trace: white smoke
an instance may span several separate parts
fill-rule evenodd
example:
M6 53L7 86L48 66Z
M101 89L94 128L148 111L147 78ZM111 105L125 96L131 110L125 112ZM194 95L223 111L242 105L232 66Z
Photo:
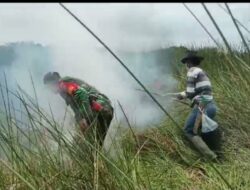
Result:
M119 100L132 126L143 128L150 127L151 125L159 123L163 116L162 112L150 98L143 92L137 90L141 88L127 72L108 52L100 51L95 47L91 48L82 47L76 49L67 47L67 45L58 47L43 47L39 49L33 44L29 45L24 43L14 46L15 54L15 59L9 67L5 67L5 73L7 70L7 80L12 89L17 89L15 82L26 92L34 97L34 86L38 98L39 105L50 113L50 105L56 121L57 120L60 124L63 120L66 108L65 103L61 97L50 92L43 84L42 78L45 73L49 71L57 71L63 76L73 76L84 80L95 87L110 98L115 109L115 117L112 123L111 136L115 131L118 123L123 122L124 126L128 127L121 109L118 105ZM127 65L141 81L142 83L151 88L158 78L161 84L167 83L167 90L172 90L177 82L172 77L163 73L157 67L157 57L149 56L150 60L144 58L143 55L130 56L121 56ZM66 131L72 131L74 120L72 110L66 119ZM169 101L160 101L164 105L170 107ZM31 75L35 86L32 85ZM158 90L157 88L152 90Z
M147 101L142 102L141 97L144 93L135 89L141 88L127 72L108 52L102 51L100 52L95 48L88 47L83 45L79 48L71 48L64 46L54 49L54 68L63 76L67 75L77 77L82 79L94 86L109 97L115 105L119 100L129 115L137 118L136 122L139 126L143 126L151 121L155 121L155 117L159 115L161 111L153 104L151 99L146 97ZM126 64L145 85L152 85L156 79L162 80L161 83L167 83L169 88L164 90L171 91L177 82L166 74L161 73L157 66L156 57L151 56L151 60L146 60L150 64L145 63L143 59L139 60L140 56L137 56L131 60L126 60L126 56L121 56ZM116 110L119 110L118 106Z
M63 101L60 97L53 95L46 90L42 83L42 75L34 72L36 70L47 72L48 71L57 71L63 76L73 76L84 80L98 89L105 94L110 97L116 110L116 115L119 120L124 120L123 115L117 105L117 100L120 101L132 124L140 127L144 127L158 122L162 117L162 112L152 101L147 95L142 99L142 93L135 89L140 87L112 56L78 23L57 4L0 4L0 26L2 30L2 34L0 37L0 43L24 41L33 41L50 47L51 57L51 65L42 69L36 69L42 66L35 60L31 60L34 54L31 48L25 54L21 50L16 61L17 66L11 70L13 76L22 87L31 95L33 92L28 72L30 69L32 75L39 76L35 78L36 87L41 105L47 108L49 102L52 106L53 110L57 119L61 121L66 107ZM209 40L209 38L181 4L113 4L106 3L102 4L64 4L69 8L83 20L97 35L107 43L146 86L151 86L157 78L167 85L166 91L170 92L175 89L176 82L169 74L165 74L156 66L157 60L153 55L149 60L142 59L140 55L130 58L122 55L123 51L138 52L147 51L171 45L190 44L197 40L197 44ZM200 5L189 5L202 18L206 17ZM226 27L230 28L230 20L222 10L222 18L227 18ZM165 107L170 108L169 100L161 100ZM230 32L228 36L232 37L236 36ZM241 14L248 13L244 8ZM207 18L206 23L212 25ZM215 30L213 30L215 37L219 37L215 35ZM245 17L238 17L241 18L248 19ZM217 6L216 10L220 10Z

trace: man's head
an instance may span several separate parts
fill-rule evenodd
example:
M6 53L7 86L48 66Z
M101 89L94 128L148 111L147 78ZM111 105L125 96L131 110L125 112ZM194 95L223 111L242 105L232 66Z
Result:
M185 63L188 68L190 68L191 67L200 65L201 61L205 58L204 57L198 56L196 51L188 51L187 54L181 61L184 65Z
M44 84L48 86L54 93L57 93L58 91L58 83L61 78L60 74L57 72L49 72L45 74L43 80Z

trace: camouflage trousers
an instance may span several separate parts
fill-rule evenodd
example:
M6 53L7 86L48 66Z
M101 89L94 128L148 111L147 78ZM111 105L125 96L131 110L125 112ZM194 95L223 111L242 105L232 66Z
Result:
M89 126L88 132L87 132L89 137L93 140L93 137L96 136L96 138L99 144L102 145L104 141L111 122L113 118L113 107L109 104L105 102L101 102L103 103L99 103L103 106L103 109L100 111L99 112L93 111L90 113L84 114L84 115L79 113L75 114L75 118L77 125L82 119L86 119L87 123Z

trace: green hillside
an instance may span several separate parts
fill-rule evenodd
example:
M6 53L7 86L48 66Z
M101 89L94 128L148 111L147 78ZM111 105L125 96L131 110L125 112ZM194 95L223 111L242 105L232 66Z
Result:
M115 157L110 157L108 153L98 148L92 132L86 138L80 137L74 137L75 141L70 142L50 115L46 114L28 100L23 101L25 113L30 117L28 125L30 130L24 131L20 122L15 121L14 116L8 115L8 119L1 123L0 133L2 157L7 157L0 160L0 189L73 189L77 190L82 189L97 189L118 190L137 189L144 190L148 189L161 190L205 190L240 189L248 190L250 186L250 140L249 136L250 130L250 122L249 118L250 110L249 98L250 94L250 55L243 52L236 51L231 54L226 54L215 48L196 48L205 59L201 66L209 74L213 87L214 97L219 109L216 119L224 133L223 140L223 150L225 158L219 163L209 162L200 155L185 138L181 128L179 128L166 116L165 120L158 125L139 134L134 132L132 128L128 128L124 134ZM185 53L186 48L180 47L173 47L152 52L144 53L143 56L155 55L163 71L169 74L164 68L171 66L171 73L179 82L177 87L181 92L185 87L186 71L180 60ZM176 102L175 109L170 113L177 123L182 127L191 108L186 105Z

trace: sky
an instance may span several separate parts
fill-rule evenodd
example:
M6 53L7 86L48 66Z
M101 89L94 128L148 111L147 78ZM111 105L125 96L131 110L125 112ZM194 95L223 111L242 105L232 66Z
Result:
M112 48L116 49L136 51L141 51L173 45L190 45L194 44L201 45L214 45L209 37L194 18L185 8L182 3L64 3L72 11L88 26ZM0 25L1 31L0 40L0 44L16 41L34 41L48 45L57 45L63 43L74 44L79 42L83 43L87 43L93 39L71 16L56 3L0 3ZM231 43L238 43L240 39L231 19L228 15L222 8L217 5L220 3L205 3L211 12L219 26ZM222 40L205 11L200 3L186 3L189 7L202 22L217 40ZM228 3L235 17L243 23L246 27L250 28L250 3ZM93 43L97 47L101 46L97 43ZM243 29L243 34L248 35ZM220 4L225 7L223 3Z

